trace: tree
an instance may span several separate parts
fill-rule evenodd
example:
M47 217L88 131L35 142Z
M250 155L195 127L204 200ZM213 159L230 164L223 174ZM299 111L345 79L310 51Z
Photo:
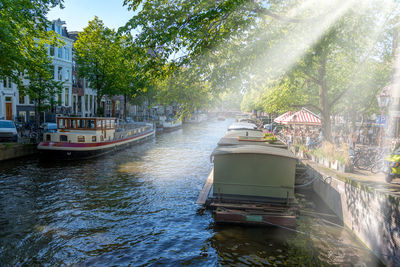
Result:
M21 83L19 73L22 73L33 64L35 64L36 57L31 56L35 51L35 44L40 43L47 42L57 46L57 39L55 33L47 30L49 24L46 15L51 7L62 6L63 0L37 0L33 1L27 0L2 0L0 3L0 78L8 77L12 78L14 82Z
M54 67L51 63L51 59L47 55L47 50L44 46L36 45L31 52L31 56L35 59L32 64L26 72L25 78L28 79L28 85L20 85L20 93L27 95L35 101L35 107L36 127L39 128L41 122L40 119L40 113L44 110L49 109L49 106L53 108L56 96L62 91L63 86L63 82L54 80Z
M119 37L116 32L104 26L103 22L96 16L81 33L79 33L77 40L74 44L76 55L76 61L79 67L79 75L89 81L92 88L96 90L97 94L97 115L101 117L101 98L106 95L112 96L116 94L118 89L118 75L120 70L118 65L122 60L122 52Z
M172 61L179 66L178 72L183 69L189 73L195 73L194 77L197 81L208 85L201 95L215 96L225 89L249 90L242 86L249 82L252 89L262 92L257 99L253 99L251 90L245 98L245 106L262 106L279 111L307 106L321 114L323 135L327 140L331 139L331 116L342 100L353 92L362 93L357 86L366 62L375 58L379 64L383 64L382 47L386 46L382 34L393 26L393 17L397 16L396 3L390 6L380 1L322 1L317 9L307 1L298 0L290 1L253 1L237 0L215 1L176 0L172 1L124 0L128 7L139 12L126 25L125 30L138 29L139 33L136 42L140 45L154 49L161 49L161 55L167 62L176 52L182 56ZM183 92L186 87L179 87ZM266 103L272 104L267 107Z
M133 102L136 97L144 97L144 94L148 93L151 86L152 88L152 79L151 70L155 69L154 60L144 49L135 45L130 34L126 34L119 37L122 54L118 59L120 60L118 66L116 75L118 76L116 86L118 94L124 95L124 119L126 119L128 102Z

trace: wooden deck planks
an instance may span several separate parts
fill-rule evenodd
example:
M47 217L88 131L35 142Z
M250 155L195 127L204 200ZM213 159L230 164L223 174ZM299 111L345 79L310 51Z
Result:
M196 203L197 204L205 205L206 202L208 198L208 196L212 187L213 183L213 176L214 168L213 168L210 173L204 185L202 190L199 195L197 200Z

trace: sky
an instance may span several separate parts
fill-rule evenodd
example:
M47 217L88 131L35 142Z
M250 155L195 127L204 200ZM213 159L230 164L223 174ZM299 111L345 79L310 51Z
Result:
M122 6L124 0L64 0L64 9L60 9L59 7L54 8L49 12L47 16L50 21L55 20L59 18L66 22L67 31L81 31L88 25L88 21L92 20L97 15L104 23L107 27L115 29L126 24L125 23L134 15L133 11L128 11L127 7Z

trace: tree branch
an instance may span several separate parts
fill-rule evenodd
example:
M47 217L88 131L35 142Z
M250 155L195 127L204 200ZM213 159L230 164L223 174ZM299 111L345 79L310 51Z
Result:
M322 113L322 109L316 105L311 103L307 103L303 105L299 105L295 104L289 105L290 107L297 108L307 107L315 109L319 112Z
M338 101L346 94L350 87L349 87L345 89L337 96L328 104L331 109L333 105Z
M303 70L303 74L307 77L304 77L312 80L312 81L318 85L322 84L321 83L318 79L304 71Z

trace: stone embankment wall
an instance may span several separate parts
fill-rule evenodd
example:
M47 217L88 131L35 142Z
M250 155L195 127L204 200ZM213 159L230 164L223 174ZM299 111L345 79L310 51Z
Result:
M36 145L34 144L24 144L10 143L6 143L4 144L0 144L0 161L22 157L30 155L37 153Z
M324 201L343 221L346 226L369 248L388 266L400 266L400 191L396 192L392 186L383 182L376 182L360 181L337 172L333 171L312 163L307 164L309 174L313 177L320 177L313 184L313 189Z

